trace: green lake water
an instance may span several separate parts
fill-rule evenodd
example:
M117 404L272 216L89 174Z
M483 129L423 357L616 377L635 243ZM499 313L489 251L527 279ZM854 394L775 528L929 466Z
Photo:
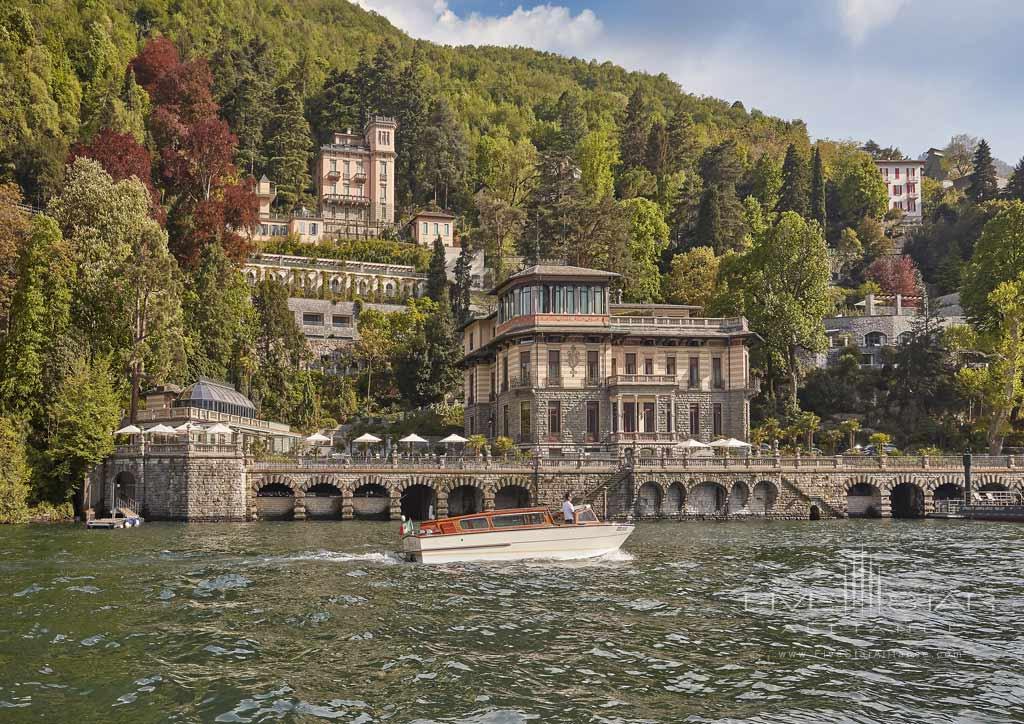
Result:
M995 722L1024 720L1024 526L937 521L642 523L619 556L595 561L425 566L400 562L393 554L398 523L149 524L126 531L89 531L73 526L0 527L0 722L434 722L493 724L524 722Z

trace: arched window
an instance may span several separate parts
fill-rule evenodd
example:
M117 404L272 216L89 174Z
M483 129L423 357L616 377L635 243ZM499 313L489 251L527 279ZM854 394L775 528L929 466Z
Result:
M900 346L908 343L913 339L913 332L907 331L898 335L897 342Z
M864 336L864 347L880 347L887 344L887 339L886 335L880 332L870 332Z

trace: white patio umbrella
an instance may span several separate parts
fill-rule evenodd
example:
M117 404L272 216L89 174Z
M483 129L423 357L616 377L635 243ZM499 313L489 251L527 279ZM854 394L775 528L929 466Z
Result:
M173 429L178 433L188 433L196 431L202 430L202 426L191 422L187 421Z
M234 430L226 424L220 423L216 423L205 430L205 434L212 435L233 434Z
M142 429L132 424L130 424L114 432L115 435L119 435L123 434L130 435L138 434L142 433Z
M320 444L327 443L331 442L331 438L319 433L315 433L305 438L305 441L312 444Z
M687 439L679 443L679 447L687 449L706 448L710 446L706 444L694 439Z
M381 438L378 437L369 433L365 433L352 441L355 443L366 444L373 444L381 442Z
M453 433L439 441L442 443L447 444L454 444L465 443L469 441L465 438L457 434Z
M734 438L728 438L726 441L727 444L726 447L733 448L740 448L751 447L751 444Z
M722 448L728 448L733 447L729 439L725 438L721 438L713 441L708 444L709 447Z
M426 443L429 441L414 433L412 433L404 437L399 440L400 443Z
M175 434L175 429L163 424L159 424L143 431L145 435L146 434Z

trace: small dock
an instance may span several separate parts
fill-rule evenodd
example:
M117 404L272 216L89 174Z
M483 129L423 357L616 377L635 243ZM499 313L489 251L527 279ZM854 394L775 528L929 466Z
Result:
M934 512L928 515L933 518L1012 522L1024 522L1024 501L1019 493L1011 491L979 491L972 494L972 500L970 504L961 499L936 501Z
M95 518L87 520L85 524L88 529L116 529L136 527L143 523L144 519L132 508L122 505L115 508L111 517Z

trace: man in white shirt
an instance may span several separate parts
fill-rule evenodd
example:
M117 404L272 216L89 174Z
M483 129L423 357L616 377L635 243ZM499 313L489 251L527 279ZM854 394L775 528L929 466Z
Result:
M571 493L567 493L562 506L562 511L565 524L574 524L575 520L575 508L571 499Z

